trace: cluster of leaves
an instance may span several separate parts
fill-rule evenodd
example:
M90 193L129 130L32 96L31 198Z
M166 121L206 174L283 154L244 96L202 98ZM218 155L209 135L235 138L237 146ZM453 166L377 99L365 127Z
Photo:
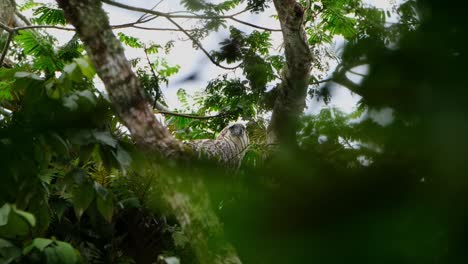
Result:
M268 188L260 183L251 188L250 196L239 202L241 206L226 215L227 227L234 227L230 232L240 253L252 262L261 261L274 263L295 262L345 263L380 262L407 262L430 263L466 262L466 222L467 166L465 156L468 142L464 136L468 128L465 116L468 112L464 99L467 95L467 81L463 74L467 67L466 18L462 10L447 7L461 7L462 2L454 1L445 2L423 0L406 2L401 8L417 16L404 21L418 21L412 30L402 24L400 33L391 46L386 45L387 27L370 30L357 41L351 41L344 51L343 65L353 65L358 60L365 59L370 71L361 84L355 83L347 87L363 96L361 110L348 116L334 109L326 109L316 116L303 118L301 131L298 136L302 146L300 151L291 153L270 164L271 168L260 172L256 171L249 174L264 179L270 179ZM383 125L378 123L383 109L392 108L393 122ZM251 248L252 243L267 246ZM282 248L282 254L277 254L277 248ZM251 233L268 235L260 237ZM378 20L383 21L380 13Z
M271 2L271 0L247 0L248 6L248 8L252 10L252 12L261 12L265 10L265 8L268 8L269 6L269 2Z
M155 244L167 250L171 248L173 228L163 222L156 222L155 216L142 206L147 196L148 181L153 179L138 173L132 169L134 149L127 134L123 131L112 110L109 102L93 84L95 73L87 58L82 55L83 49L75 37L63 47L56 49L54 39L35 31L21 31L15 39L16 58L25 58L12 69L0 68L0 166L2 170L0 189L0 263L131 263L145 258L154 260L162 251L154 251ZM163 63L159 78L166 78L178 70ZM152 240L138 241L138 233L154 232ZM135 225L146 228L130 228L123 219L134 221ZM150 253L135 252L136 248L146 249ZM135 235L134 241L122 238Z
M234 29L216 57L221 61L243 62L246 80L223 77L210 82L204 96L195 97L195 106L182 89L178 94L184 109L200 115L226 111L231 115L208 121L174 117L167 121L180 138L211 137L230 120L248 119L253 151L246 155L243 178L236 178L236 195L224 194L216 201L228 236L244 260L254 263L283 263L302 262L341 263L383 262L390 263L466 263L466 205L467 181L465 175L468 125L465 117L468 110L464 101L467 96L465 73L468 51L465 9L456 1L419 0L406 2L397 9L402 19L400 25L385 27L385 14L378 10L357 5L355 1L322 1L322 7L312 6L312 11L323 14L319 30L308 34L343 35L349 42L333 79L362 96L361 107L353 114L345 114L334 108L325 109L315 116L303 116L298 134L299 148L266 161L261 143L265 141L265 123L257 116L268 107L258 103L267 96L266 85L273 80L272 72L281 70L283 58L268 55L269 34L255 32L248 36ZM94 73L87 60L80 55L67 60L53 54L59 54L48 38L31 35L32 41L15 40L19 55L27 58L14 69L0 69L0 118L0 165L2 172L0 183L0 262L72 263L77 262L143 263L153 261L161 249L171 248L172 239L180 246L188 241L171 223L157 224L154 216L145 209L151 189L159 185L148 171L156 168L141 164L126 134L121 131L109 105L91 83ZM342 79L350 68L366 63L370 71L361 84L345 83ZM159 76L154 77L149 69L139 75L145 87L155 87L167 73L151 66ZM393 122L383 126L376 121L380 109L392 109ZM138 40L120 36L123 43L138 45ZM51 55L53 59L41 65L37 59ZM220 184L213 184L213 192L219 193ZM360 14L351 19L351 10ZM205 1L189 1L204 6ZM82 53L77 45L73 54Z

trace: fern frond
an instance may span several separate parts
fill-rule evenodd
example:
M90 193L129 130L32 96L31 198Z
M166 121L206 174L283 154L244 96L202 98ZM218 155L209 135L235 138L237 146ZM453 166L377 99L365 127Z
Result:
M28 30L29 31L23 31L15 37L15 42L19 44L23 48L26 55L39 56L54 56L55 52L53 47L53 43L49 40L32 31Z
M40 5L40 4L32 0L29 0L27 1L23 4L22 5L18 5L18 10L21 12L34 8Z
M66 62L70 62L74 59L80 57L82 48L79 43L78 40L79 39L77 34L75 34L69 42L59 48L57 52L59 58L62 60Z
M67 23L65 18L64 15L63 10L46 6L42 6L36 9L35 8L33 15L38 17L33 19L37 24L42 25L64 25Z

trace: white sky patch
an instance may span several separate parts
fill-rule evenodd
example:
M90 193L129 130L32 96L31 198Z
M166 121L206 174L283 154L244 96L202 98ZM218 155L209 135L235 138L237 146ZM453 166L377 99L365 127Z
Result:
M382 126L386 126L390 124L394 121L395 117L394 116L394 111L392 108L386 107L378 110L374 109L369 110L368 114L371 119L378 124Z
M358 118L353 119L348 122L349 125L357 124L362 122L368 119L370 119L374 122L382 126L387 126L394 122L395 118L393 109L389 107L384 107L380 109L368 109L363 112Z
M355 67L350 70L346 73L346 77L348 78L354 83L358 85L360 85L365 77L366 77L369 71L369 65L361 65L356 67Z
M325 135L320 135L318 138L318 143L320 144L324 143L328 141L328 137Z
M152 31L130 28L125 29L115 30L115 33L121 32L130 36L139 38L142 42L147 43L153 42L162 45L171 40L175 40L173 48L169 55L162 54L157 56L164 57L171 66L177 65L181 67L179 74L169 78L169 85L162 89L170 109L182 106L175 95L178 89L183 88L190 94L203 90L211 79L228 72L212 64L203 52L194 48L192 43L182 32ZM328 106L322 101L308 99L306 113L317 114L324 107L336 107L345 112L353 112L356 108L356 103L360 100L359 96L354 94L344 87L333 83L331 90L332 99ZM248 34L256 29L251 27L227 20L227 28L221 28L219 32L210 33L202 42L203 46L209 51L219 49L219 42L229 36L229 26L232 25ZM241 14L237 18L247 22L272 28L280 29L279 22L271 16L276 13L271 3L270 7L260 14L253 14L248 12ZM143 14L103 4L112 25L134 22ZM156 10L163 12L171 12L184 10L179 1L165 0L160 3ZM121 3L150 9L160 0L120 0ZM70 32L52 29L46 31L57 38L60 44L64 44L73 37L74 32ZM364 0L369 4L385 10L390 10L393 4L402 0ZM273 53L283 53L281 32L272 32L271 36L273 49ZM146 27L167 28L176 28L165 19L161 17L142 25ZM125 52L128 59L143 57L145 53L141 50L125 47ZM184 28L189 29L198 25L200 21L193 19L176 19ZM333 40L337 55L344 45L344 39L338 36ZM362 76L350 73L349 78L354 82L358 83L362 81ZM225 13L232 14L242 10L246 5L242 5ZM54 0L36 0L38 2L56 5ZM337 64L333 62L327 75L331 76ZM242 78L242 69L230 73ZM366 74L368 69L354 69L357 73ZM188 76L196 76L189 81L184 81ZM32 12L28 10L24 15L31 16ZM18 4L22 4L25 0L17 0ZM212 1L212 3L219 3L223 0ZM102 84L97 86L102 88Z
M368 165L372 164L372 160L369 157L363 156L362 155L357 157L357 160L361 165L366 166L370 166Z

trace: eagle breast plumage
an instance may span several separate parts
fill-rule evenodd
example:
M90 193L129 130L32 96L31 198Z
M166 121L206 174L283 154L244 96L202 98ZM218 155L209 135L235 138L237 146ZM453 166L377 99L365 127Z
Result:
M224 165L230 168L238 168L240 165L249 145L249 139L245 125L238 123L237 123L226 126L220 133L216 139L205 139L186 142L198 155L217 160Z

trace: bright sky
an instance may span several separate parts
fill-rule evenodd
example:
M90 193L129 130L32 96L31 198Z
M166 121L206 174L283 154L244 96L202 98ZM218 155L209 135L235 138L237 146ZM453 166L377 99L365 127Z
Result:
M163 55L170 65L179 65L181 69L178 75L171 78L168 86L162 89L171 110L181 105L176 98L177 89L183 88L190 93L203 90L210 80L226 72L211 63L202 51L194 49L192 44L182 32L148 31L131 28L118 31L136 37L147 43L151 41L162 45L171 40L175 40L174 47L169 55ZM360 96L354 95L345 88L333 85L331 106L337 107L346 112L352 112ZM247 13L242 14L238 18L248 22L273 28L279 28L279 23L270 16L276 12L271 6L266 12L258 15ZM140 17L140 13L105 5L110 17L111 24L119 24L133 22ZM213 33L201 42L208 51L218 48L218 43L228 36L228 28ZM176 0L163 0L157 7L157 11L170 12L184 10ZM152 7L161 0L120 0L120 2L130 5L148 8ZM144 25L148 27L173 28L171 24L163 18L158 18ZM60 42L64 43L72 37L73 33L59 30L47 30L52 34L57 37ZM369 4L388 10L396 0L366 0ZM318 113L323 107L327 107L323 103L308 99L308 113ZM126 47L126 54L129 59L143 56L142 51ZM280 32L272 33L273 47L281 47L281 36ZM247 33L253 31L251 27L228 21L230 25L234 25L239 29ZM179 19L179 21L186 29L196 25L197 21ZM180 81L193 74L197 74L197 78L192 81ZM337 37L335 47L342 47L344 41ZM356 82L360 81L361 77L355 75L349 77ZM361 66L356 72L364 73L368 70ZM56 3L51 0L37 0L37 2L48 3ZM237 70L235 74L241 76L241 70ZM228 13L234 13L243 9L241 8ZM213 4L221 0L212 0ZM19 4L25 0L17 0Z

